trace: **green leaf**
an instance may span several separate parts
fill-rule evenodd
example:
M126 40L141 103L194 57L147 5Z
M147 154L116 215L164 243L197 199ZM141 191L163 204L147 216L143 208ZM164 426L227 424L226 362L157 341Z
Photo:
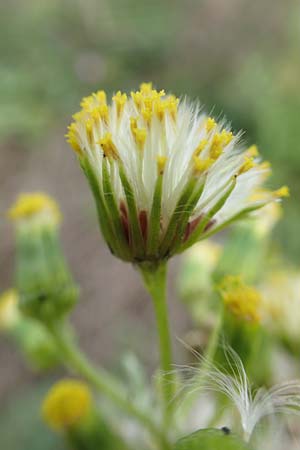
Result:
M229 429L217 429L210 428L197 431L179 440L176 444L174 450L252 450L242 439L235 435L230 433Z

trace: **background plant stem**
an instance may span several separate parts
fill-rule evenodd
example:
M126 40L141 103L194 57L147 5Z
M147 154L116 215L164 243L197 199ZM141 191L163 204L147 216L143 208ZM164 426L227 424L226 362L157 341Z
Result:
M54 325L49 325L48 328L56 343L62 357L62 361L68 368L73 370L92 384L99 392L103 394L122 410L133 417L138 421L153 435L161 450L172 450L163 431L155 423L150 417L134 405L128 398L125 390L121 384L110 374L103 369L94 367L76 345L65 330L64 324Z
M218 347L220 335L222 328L223 323L224 311L223 304L219 304L218 314L214 328L211 333L208 344L204 353L203 358L199 355L200 361L199 373L195 377L193 381L194 386L197 387L197 392L200 393L205 383L205 381L211 365L214 361ZM194 404L197 399L196 395L192 396L187 394L184 399L180 401L180 408L179 415L183 415L187 416Z

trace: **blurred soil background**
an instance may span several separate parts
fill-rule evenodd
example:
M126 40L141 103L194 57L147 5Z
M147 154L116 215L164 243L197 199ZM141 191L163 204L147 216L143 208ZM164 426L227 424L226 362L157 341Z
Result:
M93 91L104 88L109 94L119 89L129 91L136 88L143 81L151 81L159 88L200 99L207 109L217 116L225 114L232 122L234 130L244 129L246 133L246 145L256 142L264 158L271 159L274 170L269 186L290 185L292 198L285 204L285 218L277 229L276 240L289 258L299 262L300 248L299 232L300 156L300 130L299 121L300 99L300 6L297 0L262 0L255 2L248 0L50 0L3 0L0 7L0 184L0 291L13 286L13 233L4 213L20 191L43 190L54 196L61 206L64 216L62 235L65 252L81 290L81 300L72 317L83 347L95 360L111 366L118 365L118 355L125 349L133 349L149 367L154 367L156 356L152 351L154 339L153 329L154 321L149 300L134 269L112 257L101 239L90 192L73 153L64 141L64 134L72 114L78 110L81 98ZM0 409L7 412L17 398L28 395L29 388L42 384L42 377L31 373L26 367L12 344L0 338ZM186 318L173 286L170 297L174 336L179 335L186 327ZM175 261L170 268L174 279L180 261ZM8 419L0 416L0 431ZM34 450L31 440L22 449ZM14 440L8 449L20 448Z

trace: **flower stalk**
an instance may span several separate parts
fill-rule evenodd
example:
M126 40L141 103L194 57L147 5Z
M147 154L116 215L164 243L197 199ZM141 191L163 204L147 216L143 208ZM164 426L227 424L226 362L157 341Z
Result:
M167 422L171 414L174 390L174 386L172 370L172 354L170 330L167 303L166 289L167 271L167 262L162 262L159 264L154 266L150 265L142 265L139 267L143 278L144 284L152 299L155 313L160 353L160 368L163 374L163 393L165 416Z

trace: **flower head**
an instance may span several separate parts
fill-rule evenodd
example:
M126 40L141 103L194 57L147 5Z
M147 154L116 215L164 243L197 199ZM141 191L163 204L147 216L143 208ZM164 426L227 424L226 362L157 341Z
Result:
M66 379L58 382L51 388L44 400L42 407L42 414L45 421L50 427L56 430L64 430L77 424L86 417L87 417L92 408L92 398L90 390L86 383L76 380Z
M81 165L88 178L96 201L101 229L112 252L124 260L138 262L166 259L211 234L216 232L229 223L279 197L286 194L285 190L265 195L257 200L251 200L251 196L257 187L261 185L269 172L268 164L260 163L256 146L244 151L239 143L240 134L234 135L224 121L218 123L201 111L199 105L152 88L151 83L143 83L140 90L127 95L118 91L108 105L104 91L97 92L81 101L82 110L73 116L74 121L69 127L67 139L77 154Z

